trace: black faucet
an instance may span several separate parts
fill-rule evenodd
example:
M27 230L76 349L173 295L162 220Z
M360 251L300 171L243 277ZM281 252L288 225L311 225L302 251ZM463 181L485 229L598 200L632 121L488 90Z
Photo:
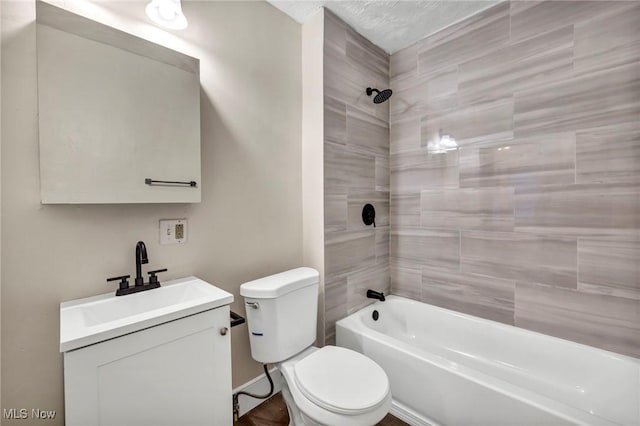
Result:
M139 241L136 245L135 259L136 265L136 272L135 285L130 287L128 280L130 276L128 275L109 278L106 281L114 281L119 280L120 282L118 290L116 292L116 296L131 294L156 288L161 287L157 274L162 272L166 272L168 269L160 269L152 271L148 271L149 277L149 282L145 284L142 274L142 269L141 265L149 263L146 247L144 241Z
M385 297L383 293L384 292L379 292L374 290L368 289L366 294L367 298L369 298L376 299L382 302L386 301L385 300Z
M135 256L136 266L136 270L135 287L144 286L144 280L142 274L141 265L149 263L145 244L142 240L137 242Z

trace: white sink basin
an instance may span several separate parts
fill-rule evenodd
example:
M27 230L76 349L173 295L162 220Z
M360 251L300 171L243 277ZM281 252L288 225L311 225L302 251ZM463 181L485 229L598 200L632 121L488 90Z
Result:
M60 351L65 352L180 318L233 303L233 295L195 277L189 277L166 282L159 288L123 296L115 296L115 292L62 303L60 307Z

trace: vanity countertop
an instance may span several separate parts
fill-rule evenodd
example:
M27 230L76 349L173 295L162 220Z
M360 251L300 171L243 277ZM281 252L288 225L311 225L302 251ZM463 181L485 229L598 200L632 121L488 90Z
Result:
M181 318L233 303L233 295L196 277L191 276L162 283L160 288L124 296L115 296L114 292L66 302L60 303L60 352L66 352Z

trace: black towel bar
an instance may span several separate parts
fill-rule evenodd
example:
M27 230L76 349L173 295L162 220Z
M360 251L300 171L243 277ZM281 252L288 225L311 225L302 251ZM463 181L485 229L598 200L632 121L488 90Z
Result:
M171 181L153 180L150 178L145 178L145 184L150 185L158 184L163 185L181 185L193 187L196 187L197 185L196 181Z

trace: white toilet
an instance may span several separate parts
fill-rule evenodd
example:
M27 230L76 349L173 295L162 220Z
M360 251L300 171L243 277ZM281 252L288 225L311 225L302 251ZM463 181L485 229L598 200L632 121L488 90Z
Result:
M284 378L282 391L290 416L290 425L371 426L380 421L388 412L391 406L391 398L389 382L385 372L372 360L357 352L340 347L330 346L319 348L312 346L316 338L316 333L319 273L311 268L302 267L242 284L239 292L245 299L252 357L258 362L276 364Z

